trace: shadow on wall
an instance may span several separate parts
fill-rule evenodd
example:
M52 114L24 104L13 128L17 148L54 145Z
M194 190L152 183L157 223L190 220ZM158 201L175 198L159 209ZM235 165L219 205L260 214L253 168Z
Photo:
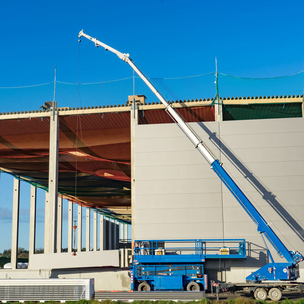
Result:
M244 178L248 180L253 186L261 195L266 202L272 207L299 238L304 242L304 230L298 223L289 213L277 200L274 194L267 190L262 184L245 166L230 150L218 137L215 132L211 132L203 123L199 123L200 126L209 136L210 141L228 158L238 171L242 174Z
M213 281L219 283L227 283L227 273L231 272L231 268L238 268L242 269L246 268L250 269L262 267L270 262L269 256L267 248L261 246L257 244L250 242L246 242L247 254L247 259L234 259L230 260L222 259L210 259L206 260L205 266L205 272L208 273L208 277L209 281Z
M248 265L255 267L261 267L270 262L269 260L269 256L267 248L261 246L257 244L250 242L246 242L247 250L247 261Z

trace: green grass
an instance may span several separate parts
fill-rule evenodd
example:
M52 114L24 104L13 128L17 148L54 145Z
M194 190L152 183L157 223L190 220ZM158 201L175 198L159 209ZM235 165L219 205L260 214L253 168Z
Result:
M218 300L212 300L205 298L199 301L180 302L170 301L140 301L138 300L131 302L132 304L186 304L184 303L191 304L273 304L277 303L284 304L304 304L304 293L303 295L303 299L293 301L289 299L285 299L278 302L270 301L271 300L265 301L258 301L253 299L241 297L236 299L222 300L216 301ZM90 300L81 300L79 301L67 301L66 304L131 304L130 302L114 301L108 300L102 301L94 300L88 301ZM46 301L45 304L61 304L60 302L52 301ZM28 301L20 304L36 304L40 302ZM5 304L19 304L18 302L8 302Z

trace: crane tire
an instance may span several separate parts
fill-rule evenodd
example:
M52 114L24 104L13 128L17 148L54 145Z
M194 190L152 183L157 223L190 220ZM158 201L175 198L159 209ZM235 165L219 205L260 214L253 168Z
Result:
M138 291L149 291L151 290L151 286L145 281L143 282L141 282L138 286Z
M269 298L274 301L279 301L281 299L282 295L282 291L278 288L274 287L275 288L271 288L268 293Z
M187 284L187 291L200 291L200 285L198 283L194 282L191 282Z
M257 300L263 301L266 300L267 296L267 291L263 288L257 288L254 292L254 298Z

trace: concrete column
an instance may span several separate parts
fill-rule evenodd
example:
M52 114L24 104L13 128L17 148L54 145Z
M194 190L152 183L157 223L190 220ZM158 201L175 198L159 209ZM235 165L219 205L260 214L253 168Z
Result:
M68 204L68 252L72 252L73 246L73 205L72 201L69 201Z
M78 205L78 225L77 230L78 228L77 235L77 251L80 252L81 252L82 246L82 206L80 205Z
M90 251L90 209L88 208L86 208L86 251Z
M104 217L104 239L105 237L104 242L104 250L109 250L109 231L110 223L108 218L106 217Z
M113 249L117 249L118 248L117 245L118 238L117 231L117 221L113 220Z
M215 121L223 121L223 102L221 98L220 97L216 97L218 98L215 101L214 107L215 113Z
M105 239L104 234L105 230L104 226L105 226L104 216L100 214L100 251L106 250L105 249Z
M121 267L127 267L129 266L128 255L128 248L121 248L120 251L120 263ZM128 234L128 225L120 223L120 238L122 242L125 246L127 246Z
M145 100L145 96L143 95L137 96L139 95L133 95L128 97L128 102L131 106L130 118L130 122L131 144L131 201L132 207L131 205L132 215L132 223L134 228L132 231L132 240L136 239L136 211L135 190L135 179L136 181L135 172L135 139L136 125L138 125L138 105L140 104L144 104Z
M48 190L49 194L48 199L45 206L46 214L45 227L45 244L44 253L52 253L56 252L56 246L57 244L56 239L57 235L56 231L57 209L58 187L58 163L59 129L59 123L57 107L57 103L53 101L50 117L50 137L49 160L49 173Z
M128 248L125 248L124 251L124 256L125 260L124 263L125 267L129 267L128 251ZM127 243L128 237L128 231L129 225L125 224L124 225L124 238L126 241Z
M35 186L31 185L31 189L30 208L30 222L29 241L29 253L30 255L35 253L35 238L36 220L36 197L37 189Z
M124 242L125 241L124 236L124 225L125 224L121 223L118 225L120 226L119 241L120 242Z
M124 240L126 240L127 242L128 238L128 229L129 225L125 224L124 225Z
M124 243L124 224L120 223L119 226L119 243ZM120 267L125 267L124 264L124 248L119 248L120 256Z
M97 251L97 213L98 212L94 211L93 216L93 251Z
M20 182L18 179L14 178L14 182L13 203L12 224L12 233L11 254L11 266L13 270L17 268L17 264L18 246L19 226L19 216L20 196Z
M112 219L109 219L108 222L108 227L109 227L108 231L108 235L109 245L107 249L110 250L114 249L113 248L112 243L113 245L113 234Z
M47 253L46 249L47 251L49 247L49 244L48 246L47 242L49 239L49 230L48 232L49 226L49 218L48 214L49 210L49 194L46 190L45 192L45 213L44 230L44 253Z
M61 194L59 197L58 195L58 200L57 217L57 253L61 253L62 251L62 218L63 200Z

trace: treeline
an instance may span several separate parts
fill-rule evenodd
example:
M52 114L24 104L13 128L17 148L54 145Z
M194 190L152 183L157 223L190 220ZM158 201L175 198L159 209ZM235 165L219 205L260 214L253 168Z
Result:
M11 262L10 258L4 257L0 257L0 268L3 268L4 265ZM18 257L17 262L28 263L28 258L19 258Z
M29 256L29 251L21 247L18 248L18 253L17 257L20 258L28 258ZM7 249L2 252L4 253L0 253L0 257L5 258L10 258L11 256L11 249Z
M3 268L3 266L11 261L11 249L7 249L2 252L4 253L0 253L0 268ZM29 251L21 247L19 248L18 249L17 262L27 263L29 258ZM43 253L43 249L39 249L35 252L38 253Z

